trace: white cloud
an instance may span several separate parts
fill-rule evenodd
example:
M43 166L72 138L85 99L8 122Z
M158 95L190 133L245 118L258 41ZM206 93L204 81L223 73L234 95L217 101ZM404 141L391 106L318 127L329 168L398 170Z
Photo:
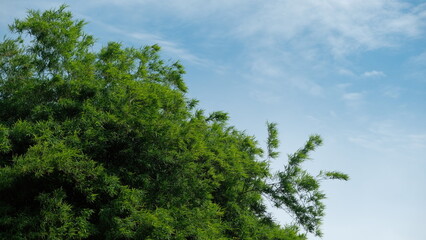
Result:
M337 72L341 75L348 76L355 76L355 75L351 70L343 68L339 68Z
M344 102L347 106L348 107L357 109L355 108L357 108L361 106L364 102L365 93L363 92L345 92L347 93L343 93L341 97Z
M342 98L345 100L350 101L357 101L362 100L364 94L359 92L354 92L350 93L347 93L343 94Z
M384 77L387 75L381 71L374 70L372 71L364 72L363 75L365 77Z
M401 93L401 88L397 87L393 87L390 86L386 87L383 91L383 95L390 98L394 98L395 99L399 97Z

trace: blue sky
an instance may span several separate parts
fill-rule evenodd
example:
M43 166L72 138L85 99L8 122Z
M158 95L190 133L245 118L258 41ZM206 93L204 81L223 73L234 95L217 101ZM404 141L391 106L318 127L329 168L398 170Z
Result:
M14 18L24 17L27 9L50 9L66 2L76 17L89 21L85 31L98 37L98 47L109 41L118 41L134 47L157 43L162 47L165 59L180 60L187 69L186 80L190 90L188 95L201 100L201 107L208 111L223 110L230 114L231 124L255 136L262 145L266 138L266 120L279 123L282 158L271 165L279 169L285 161L285 156L301 146L310 134L319 133L324 139L324 145L313 156L314 160L304 165L313 172L322 169L345 171L353 178L348 182L324 182L323 186L327 196L327 213L323 227L326 240L384 239L391 240L425 240L424 221L426 210L426 1L374 0L306 0L302 1L274 0L217 0L213 1L177 0L92 0L88 1L24 0L0 0L0 36L7 34L7 26ZM283 211L273 210L277 220L283 223L289 220Z

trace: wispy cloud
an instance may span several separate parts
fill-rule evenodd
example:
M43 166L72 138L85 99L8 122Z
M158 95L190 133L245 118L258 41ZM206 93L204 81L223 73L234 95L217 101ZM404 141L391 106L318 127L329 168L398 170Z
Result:
M280 102L282 98L281 97L281 96L274 92L267 90L269 91L258 90L254 90L250 92L250 96L257 100L257 101L262 102L268 104L275 104Z
M353 71L350 70L345 68L341 68L339 69L338 69L337 73L341 75L348 76L355 76L355 72L354 74Z
M257 53L258 58L252 57L255 60L249 63L250 69L249 73L245 75L254 85L255 89L261 87L266 91L274 92L278 89L287 88L293 88L305 94L313 96L321 96L323 93L323 88L317 83L306 76L295 72L291 63L287 62L291 56L286 55L277 57L274 58L268 57L268 53Z
M347 107L354 109L356 109L363 105L365 97L365 93L363 92L346 92L341 95L341 99L343 100Z
M399 98L399 97L401 94L401 88L392 86L388 86L383 89L383 96L384 96L391 98L395 98L393 99Z
M385 73L381 71L374 70L372 71L364 72L362 75L365 77L385 77L386 75Z
M177 56L181 59L190 62L194 64L206 65L207 64L207 60L202 59L191 53L185 49L181 47L176 43L171 41L165 40L161 37L157 35L145 33L133 32L125 33L125 34L135 39L145 41L143 42L148 42L150 44L159 44L164 51L167 52L173 56Z
M362 100L364 94L359 92L350 92L352 93L347 93L343 94L342 98L345 100L350 101L358 101Z
M197 56L191 53L183 47L177 43L169 40L164 39L162 36L154 34L137 31L130 31L118 28L118 27L107 25L95 20L90 21L95 23L110 32L117 33L135 40L141 41L145 44L152 45L157 44L161 47L163 51L169 54L169 55L178 57L178 58L193 64L203 65L207 65L208 61Z
M403 127L389 120L372 123L366 132L362 134L356 134L347 138L349 141L356 144L368 149L371 149L383 152L388 152L404 150L422 150L426 149L426 133L412 133L407 131L403 129Z
M257 6L258 10L248 19L244 19L238 28L237 34L243 37L254 36L263 36L270 38L268 42L288 41L294 39L301 39L300 36L304 36L303 45L307 46L324 45L336 56L341 56L360 49L373 49L397 45L398 41L407 37L416 37L423 33L424 29L426 7L422 5L417 7L395 0L373 0L368 2L355 0L340 1L340 0L317 1L313 0L294 5L291 1L277 1L265 3L261 6ZM301 44L299 40L296 44Z
M320 85L313 81L303 77L299 77L297 78L291 78L290 80L293 85L309 94L313 96L321 96L323 93L323 87L320 86Z
M426 51L424 52L423 52L416 56L412 57L409 61L410 64L414 64L420 66L426 66Z

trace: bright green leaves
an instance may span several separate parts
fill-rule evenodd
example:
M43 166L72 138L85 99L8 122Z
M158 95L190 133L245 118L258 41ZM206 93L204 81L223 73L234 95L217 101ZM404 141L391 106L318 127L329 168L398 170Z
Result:
M268 130L267 146L268 158L277 158L279 154L279 152L274 151L279 147L278 132L276 127L276 123L271 123L267 122L267 132Z
M221 111L217 111L212 113L207 117L206 121L211 121L222 122L226 122L229 118L227 113Z
M298 150L293 154L289 155L289 160L283 171L279 171L275 177L276 182L271 184L267 190L276 207L283 208L287 210L293 217L296 221L298 225L302 226L305 230L318 236L323 236L320 227L324 213L325 205L322 203L326 196L320 189L320 182L324 179L333 179L346 180L350 179L347 175L339 172L325 172L321 171L317 177L310 175L306 170L302 169L301 164L309 159L309 153L313 151L322 144L322 140L319 135L314 135L309 138L304 147Z
M173 215L176 222L176 229L179 229L179 231L175 231L176 233L175 239L225 239L223 236L225 227L221 220L223 213L221 210L219 205L210 202L206 202L201 205L197 207L190 209L186 207L172 209L171 214Z
M0 43L0 118L4 121L8 121L12 112L16 116L22 116L28 113L28 105L33 106L33 96L32 91L37 88L37 85L32 82L33 68L30 56L26 55L25 49L21 47L23 41L19 38L15 40L8 39Z
M186 206L172 206L166 209L159 207L152 209L141 204L146 196L141 191L134 189L123 189L119 197L111 202L104 208L100 211L100 219L103 228L106 228L102 238L107 239L188 239L194 238L197 239L222 239L224 227L220 219L222 215L219 206L210 202L207 202L197 207L189 208Z
M32 71L33 67L31 63L31 57L25 54L25 49L20 46L24 41L20 38L16 39L6 39L4 42L0 43L0 86L8 86L10 87L3 90L10 90L14 88L20 81L24 81L28 78L32 76ZM8 91L7 94L13 93ZM2 92L4 95L6 92Z
M325 179L335 179L348 181L349 180L349 176L346 174L341 172L335 171L321 171L318 177Z
M309 159L309 154L310 152L315 150L316 148L322 144L322 140L319 135L312 135L306 143L304 147L300 149L293 154L289 155L289 165L292 166L298 166L305 161Z
M23 175L36 179L49 178L57 178L58 184L62 181L68 182L74 184L74 189L86 195L88 201L94 201L93 196L97 191L101 191L108 195L113 196L117 194L119 185L116 178L107 176L105 170L95 162L88 159L78 151L74 149L66 147L63 142L59 141L55 143L41 142L29 148L26 154L22 156L18 156L13 159L13 165L1 168L0 172L6 172L16 179Z
M67 68L68 61L80 57L77 55L85 53L90 46L94 43L92 36L86 35L81 31L86 22L73 20L70 12L65 11L67 6L63 5L57 10L49 10L42 13L30 10L27 18L23 21L17 20L10 26L10 30L19 34L28 33L31 38L31 43L29 50L32 54L34 63L39 74L62 74Z
M41 212L40 213L40 232L37 234L39 238L44 239L60 240L61 239L81 239L89 237L94 232L94 226L89 221L90 216L93 215L94 211L90 209L83 209L75 211L72 206L66 202L66 194L61 188L49 193L42 193L36 198L40 203Z
M106 47L102 48L99 54L99 60L97 61L98 75L106 81L110 85L117 84L117 81L126 81L130 80L134 81L138 81L146 83L158 83L178 90L182 92L186 92L187 88L183 80L182 76L185 72L183 67L179 62L175 62L169 65L165 64L163 60L160 59L158 45L146 46L140 49L130 48L122 48L121 44L114 42L110 42Z

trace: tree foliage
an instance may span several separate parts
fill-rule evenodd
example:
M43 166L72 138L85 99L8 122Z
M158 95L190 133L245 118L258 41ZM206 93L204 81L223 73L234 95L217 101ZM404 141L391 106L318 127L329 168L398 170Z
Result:
M301 230L320 235L319 228L323 214L324 206L321 201L325 196L319 189L320 179L348 179L345 174L337 172L322 172L317 178L310 175L299 166L321 142L320 136L312 136L304 147L289 157L289 163L275 175L270 173L269 160L278 156L278 133L275 124L269 123L267 127L269 133L267 158L263 160L263 151L253 137L227 124L228 114L219 111L208 115L196 108L197 101L186 97L187 88L183 80L184 69L180 63L163 61L159 55L160 47L156 45L139 48L124 47L119 43L111 42L98 51L93 51L94 37L83 32L84 21L74 19L65 6L44 12L30 11L26 19L16 21L9 27L16 37L5 38L0 44L0 239L279 239L298 240L307 238ZM270 198L276 206L286 209L294 216L297 225L281 226L274 222L264 203L264 197Z

